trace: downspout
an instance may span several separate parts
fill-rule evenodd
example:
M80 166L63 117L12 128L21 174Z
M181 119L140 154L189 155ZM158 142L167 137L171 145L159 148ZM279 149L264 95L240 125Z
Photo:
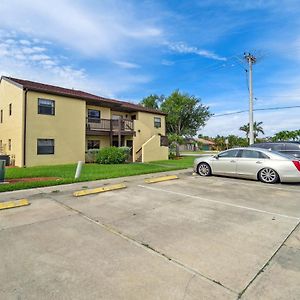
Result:
M23 147L23 167L26 167L26 140L27 124L27 94L28 90L26 89L25 89L24 106L24 130L23 134L24 138Z

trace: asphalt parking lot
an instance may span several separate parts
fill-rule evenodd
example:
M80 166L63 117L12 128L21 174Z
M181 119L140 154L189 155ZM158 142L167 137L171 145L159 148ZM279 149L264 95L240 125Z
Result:
M300 184L268 185L253 181L218 177L205 178L191 175L187 170L167 174L178 174L179 179L152 184L146 184L143 179L159 175L142 176L73 185L1 194L0 201L28 197L30 206L0 211L0 255L1 259L0 278L0 299L240 299L300 299ZM72 192L79 189L126 181L127 188L78 198L72 197Z

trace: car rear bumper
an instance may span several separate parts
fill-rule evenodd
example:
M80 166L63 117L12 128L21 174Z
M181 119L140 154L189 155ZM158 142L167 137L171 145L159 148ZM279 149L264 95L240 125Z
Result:
M280 176L281 183L282 182L284 182L288 183L288 182L292 183L292 182L296 183L300 183L300 175L298 176Z

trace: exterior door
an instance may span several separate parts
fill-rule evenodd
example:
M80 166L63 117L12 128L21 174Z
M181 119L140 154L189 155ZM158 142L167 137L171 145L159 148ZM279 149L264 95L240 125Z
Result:
M229 150L219 154L216 159L212 162L213 169L213 173L216 174L221 174L225 175L234 176L236 173L236 169L237 155L239 151L240 150Z

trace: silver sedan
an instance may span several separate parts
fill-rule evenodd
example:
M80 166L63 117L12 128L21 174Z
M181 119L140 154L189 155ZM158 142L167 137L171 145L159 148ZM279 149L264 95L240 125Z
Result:
M214 156L206 156L195 159L194 164L194 171L203 176L209 176L213 174L252 179L261 181L266 183L287 182L300 182L300 161L296 159L280 153L257 148L234 148L220 153Z

